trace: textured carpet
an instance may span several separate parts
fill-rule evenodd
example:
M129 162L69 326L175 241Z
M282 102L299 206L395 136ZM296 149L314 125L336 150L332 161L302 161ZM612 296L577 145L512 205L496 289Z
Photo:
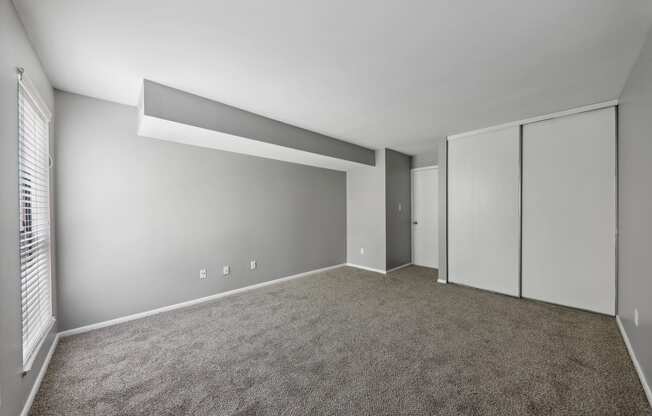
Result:
M32 415L564 415L652 415L613 318L452 285L433 284L434 271L413 266L384 276L345 267L316 275L224 298L216 301L62 339L56 351L32 409Z

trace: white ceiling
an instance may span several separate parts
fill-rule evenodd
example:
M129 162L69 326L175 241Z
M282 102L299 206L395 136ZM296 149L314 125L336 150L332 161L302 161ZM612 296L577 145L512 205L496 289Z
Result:
M411 154L431 149L442 136L578 106L618 98L652 21L652 0L414 0L410 1L348 0L309 1L303 0L178 1L168 0L14 0L18 10L53 85L63 90L132 105L136 105L143 77L272 118L372 148L391 147Z

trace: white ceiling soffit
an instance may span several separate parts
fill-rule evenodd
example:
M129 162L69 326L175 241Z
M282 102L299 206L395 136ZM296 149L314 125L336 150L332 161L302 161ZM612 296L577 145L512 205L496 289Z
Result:
M444 136L618 98L652 21L652 0L457 0L379 0L279 1L171 0L55 0L13 0L46 70L55 88L136 106L142 79L151 79L183 90L300 127L375 149L388 147L412 154L436 147L434 142Z
M150 81L144 80L139 107L138 135L232 152L343 171L362 166L375 166L375 151L368 149L270 119Z
M166 140L191 145L243 154L335 170L344 171L369 165L359 163L294 149L202 128L155 117L145 116L141 114L138 131L140 136Z

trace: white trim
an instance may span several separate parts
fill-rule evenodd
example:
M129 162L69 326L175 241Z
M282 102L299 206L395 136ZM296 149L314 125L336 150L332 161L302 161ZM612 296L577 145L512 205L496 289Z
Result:
M25 92L30 100L32 101L39 112L43 115L49 124L52 118L52 113L48 106L46 102L42 97L33 83L29 77L28 77L23 68L17 68L17 72L19 85Z
M447 136L447 140L452 140L501 129L511 127L523 125L555 118L563 117L569 115L611 107L618 105L618 99L615 100L607 101L561 111L544 115L524 119L470 131Z
M445 284L449 284L448 283L445 279L437 279L437 283Z
M387 272L388 271L372 268L365 266L349 263L345 264L350 267L352 267L364 270L382 274L385 275Z
M422 171L431 170L437 170L437 180L439 180L439 165L433 165L429 166L411 169L410 178L411 184L410 182L411 212L410 223L411 229L414 224L415 219L414 216L414 210L415 206L414 197L415 194L414 189L414 181L415 173ZM414 233L412 230L411 235L411 264L420 266L414 262L414 251L415 253L414 244ZM439 201L440 195L437 195L437 208L439 211ZM436 265L439 267L439 258ZM439 222L438 216L436 219L437 223ZM438 189L439 187L439 183L437 183ZM429 266L421 266L424 267L431 267ZM438 240L439 238L439 232L438 234Z
M40 337L40 340L33 350L28 360L23 365L23 373L28 373L32 368L33 364L41 349L47 339L50 332L54 326L56 320L54 317L50 317L50 320L46 327L44 328L43 333Z
M50 144L51 132L51 112L22 68L18 68L17 108L20 114L18 140L21 147L26 142L33 142L33 150L26 150L19 155L19 168L26 169L26 175L37 179L39 185L30 191L30 200L33 198L41 200L41 209L43 216L33 225L40 229L34 241L40 240L39 247L33 247L39 257L45 254L44 268L39 272L21 270L21 306L26 307L25 303L29 297L33 296L32 301L48 303L40 305L46 310L40 317L32 315L29 309L23 309L21 317L23 321L22 334L22 364L23 374L31 371L32 365L54 325L52 275L52 252L51 229L53 221L51 207L52 203L51 172L51 148ZM34 132L24 128L23 112L26 118L34 118L33 122L43 122L44 126L33 127ZM48 167L41 163L36 156L40 151L48 156ZM18 198L23 196L25 186L21 181ZM28 213L21 205L16 215ZM24 237L25 230L21 227L20 238ZM24 255L21 248L20 258L22 264ZM35 281L40 281L35 285L31 285ZM46 285L42 285L44 277ZM37 322L31 319L38 318ZM28 163L27 167L22 165Z
M616 320L620 331L628 352L638 375L644 391L651 406L652 406L652 391L647 381L644 373L636 356L628 336L625 330L619 315L617 315Z
M425 168L417 168L411 169L410 176L410 185L411 211L410 215L411 241L410 240L411 246L411 263L414 263L414 254L415 250L414 239L414 231L413 227L415 219L414 211L415 209L414 194L415 196L414 187L414 183L415 173L421 171L429 169L433 169L435 167L427 167Z
M38 375L35 380L29 395L19 416L28 416L31 409L31 407L45 375L54 352L58 344L60 334L56 334L53 341L51 346L44 360Z
M409 262L386 271L386 273L389 273L412 265L412 262Z
M414 168L411 169L411 172L416 172L426 170L437 169L440 167L437 165L429 165L431 166L426 166L422 167Z
M224 292L217 293L212 295L183 302L154 309L130 315L80 327L63 331L58 334L63 337L79 334L106 327L138 319L168 311L179 309L236 294L298 278L304 277L344 266L346 264L339 264L305 272L264 282Z

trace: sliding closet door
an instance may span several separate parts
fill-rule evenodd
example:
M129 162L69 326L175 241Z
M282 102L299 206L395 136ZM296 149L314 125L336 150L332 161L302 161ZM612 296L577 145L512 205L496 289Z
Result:
M530 124L523 127L523 261L522 291L524 297L615 315L615 182L616 178L615 151L615 108L608 108Z
M449 281L515 296L519 296L519 241L520 237L519 198L520 175L519 170L519 127L511 127L504 129L451 139L448 144L448 191Z

